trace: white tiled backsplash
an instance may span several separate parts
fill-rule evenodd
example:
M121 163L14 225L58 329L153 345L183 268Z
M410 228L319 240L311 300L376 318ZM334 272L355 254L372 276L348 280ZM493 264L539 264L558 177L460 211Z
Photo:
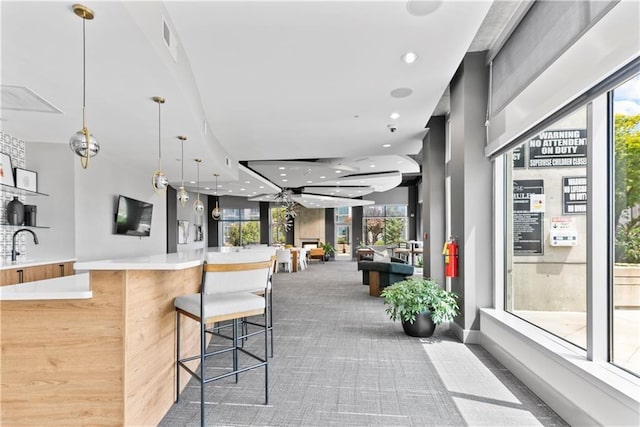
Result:
M17 227L9 226L6 216L6 209L7 203L13 200L14 195L18 195L21 202L25 203L25 196L13 193L10 188L3 186L0 195L0 222L1 226L0 239L0 257L5 261L10 260L12 245L12 236ZM25 168L25 142L18 138L0 131L0 152L7 154L11 157L13 167ZM25 233L20 233L17 237L17 251L24 255L26 251L26 238Z

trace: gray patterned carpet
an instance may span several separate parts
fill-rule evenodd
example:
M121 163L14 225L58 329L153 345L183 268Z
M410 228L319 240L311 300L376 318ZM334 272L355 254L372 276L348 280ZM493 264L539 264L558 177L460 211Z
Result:
M231 378L208 384L206 391L206 425L239 426L520 426L533 425L558 426L567 424L501 365L479 346L461 344L444 328L439 327L434 336L427 339L412 338L405 335L400 324L390 321L386 316L382 299L370 297L354 262L331 261L324 264L313 262L307 270L296 273L277 273L274 278L275 357L269 359L269 405L264 405L264 369L257 369L242 374L237 385ZM199 383L192 381L163 420L160 426L183 426L200 425ZM206 366L210 375L232 362L225 360Z

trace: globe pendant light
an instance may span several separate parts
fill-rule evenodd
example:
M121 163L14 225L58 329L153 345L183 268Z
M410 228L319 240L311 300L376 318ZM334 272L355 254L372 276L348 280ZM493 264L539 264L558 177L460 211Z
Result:
M183 208L189 199L189 195L184 188L184 141L188 138L185 136L178 136L178 138L181 142L181 185L177 193L177 199L181 204Z
M194 202L193 207L194 212L199 216L203 214L204 210L204 205L202 201L200 200L199 195L200 197L199 190L199 171L200 163L203 161L200 159L194 159L194 160L197 164L197 200Z
M165 102L165 98L157 96L151 99L158 104L158 169L153 173L152 180L152 185L154 190L158 195L162 195L165 193L168 186L168 179L165 175L162 169L161 158L161 105Z
M94 19L94 12L85 6L79 4L75 4L72 9L76 15L83 19L83 84L82 129L71 136L69 143L71 150L80 157L82 168L87 170L89 163L89 159L98 154L100 147L98 142L88 129L86 125L86 64L85 21Z
M216 186L216 192L215 190L216 198L216 203L215 207L212 211L211 215L214 220L220 220L222 213L218 205L218 178L219 174L214 174L215 178Z

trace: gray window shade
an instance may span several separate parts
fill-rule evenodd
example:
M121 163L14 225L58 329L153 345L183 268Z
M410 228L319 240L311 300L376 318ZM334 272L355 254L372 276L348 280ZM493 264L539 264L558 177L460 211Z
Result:
M586 31L611 9L619 0L607 1L536 1L494 59L492 74L493 78L491 108L491 117L499 112L531 82L552 63Z

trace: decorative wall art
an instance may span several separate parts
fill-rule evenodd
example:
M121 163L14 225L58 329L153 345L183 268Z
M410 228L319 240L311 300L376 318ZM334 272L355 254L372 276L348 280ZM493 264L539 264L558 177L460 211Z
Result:
M188 239L190 232L189 225L189 221L179 220L178 221L178 244L184 244L188 243Z
M11 158L8 154L0 153L0 183L6 185L15 186Z
M32 171L20 168L15 168L15 183L16 187L22 189L34 192L37 192L37 172Z

